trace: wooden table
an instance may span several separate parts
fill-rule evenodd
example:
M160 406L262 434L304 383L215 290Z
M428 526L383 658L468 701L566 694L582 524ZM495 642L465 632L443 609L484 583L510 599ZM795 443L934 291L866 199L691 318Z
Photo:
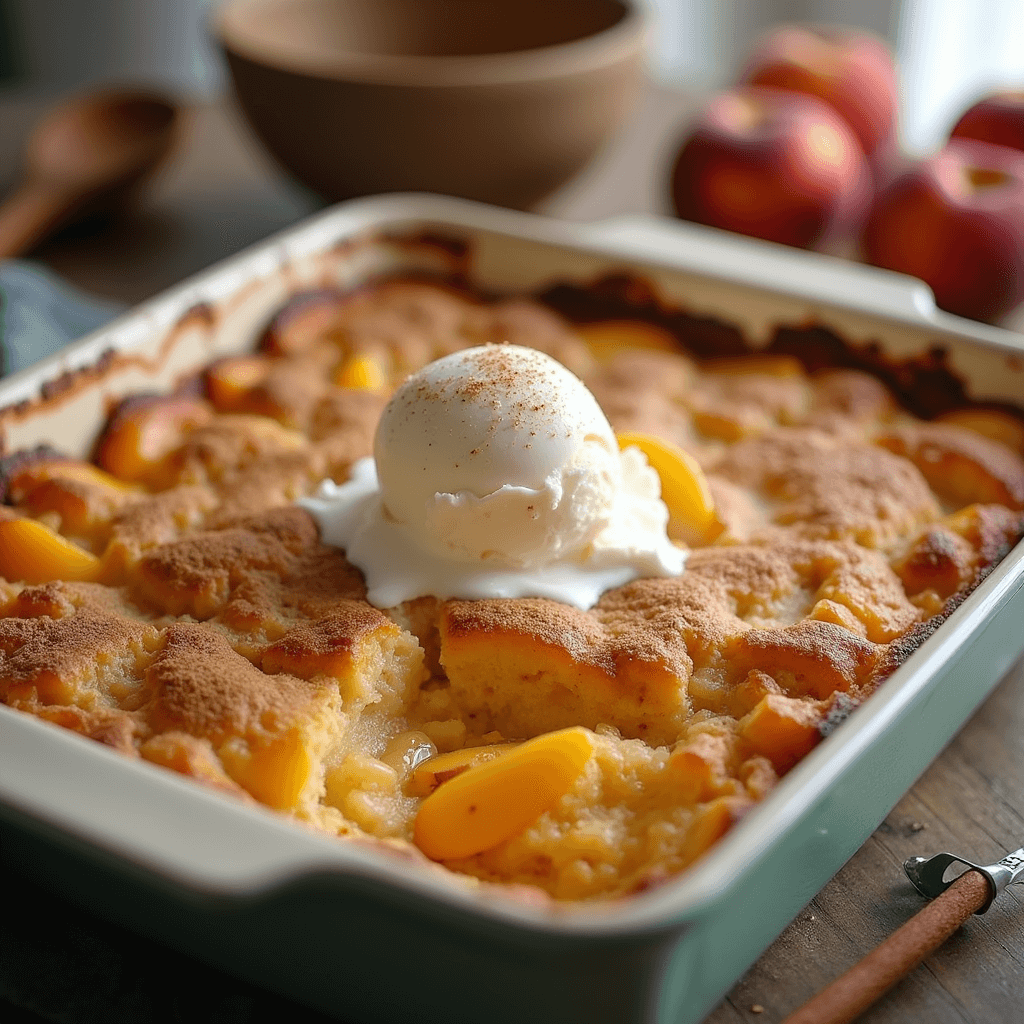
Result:
M708 1024L779 1021L918 910L922 904L900 869L905 857L947 850L987 864L1024 843L1024 669L1017 667L862 848L766 952L708 1018ZM227 106L195 111L177 157L151 189L139 211L100 232L52 241L35 254L70 280L99 294L136 302L314 210L315 202L282 179ZM7 1021L186 1021L327 1020L119 930L20 880L26 898L24 915L0 915L0 1000L0 1019ZM984 917L975 918L862 1019L869 1024L1009 1024L1024 1019L1024 957L1018 913L1022 896L1010 889ZM627 129L584 175L545 204L543 212L575 220L592 220L629 212L668 213L663 184L671 151L691 108L683 94L651 87ZM38 103L7 103L0 111L0 177L12 175L18 142L38 110ZM62 971L40 974L39 963L60 963ZM173 995L163 998L167 977L175 978ZM52 984L57 973L67 984Z

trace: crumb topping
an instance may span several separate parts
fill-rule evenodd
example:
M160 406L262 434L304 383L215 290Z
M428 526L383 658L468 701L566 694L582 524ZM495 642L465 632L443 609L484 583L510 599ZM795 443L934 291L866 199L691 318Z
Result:
M196 377L192 394L130 397L116 409L98 442L96 466L45 448L0 459L1 525L27 517L44 526L42 584L0 578L0 701L238 798L267 805L329 832L422 864L413 825L425 794L532 737L575 726L588 730L591 758L557 803L526 828L471 856L444 860L452 870L533 900L599 898L643 891L685 869L885 680L1019 539L1024 528L1024 460L1019 452L960 423L915 421L874 376L837 367L809 374L790 356L765 355L701 361L673 349L671 335L646 323L611 322L578 328L532 299L479 301L447 287L395 280L345 294L327 289L295 301L271 322L254 355L219 360ZM648 432L683 448L703 465L715 504L715 528L676 578L639 580L608 591L588 613L547 599L418 601L384 612L368 605L363 577L340 550L322 544L313 518L292 503L328 476L343 483L354 460L369 454L387 395L424 364L464 348L482 346L474 379L423 384L433 402L498 406L511 426L558 423L556 405L510 397L518 378L497 342L531 346L583 377L616 430ZM485 458L492 436L466 444L466 458ZM538 377L554 372L537 356Z
M164 648L157 654L147 672L147 680L153 690L151 721L158 731L178 730L211 739L216 745L227 737L277 732L295 720L311 702L317 688L309 681L283 673L266 674L236 652L224 637L197 624L177 623L166 628Z

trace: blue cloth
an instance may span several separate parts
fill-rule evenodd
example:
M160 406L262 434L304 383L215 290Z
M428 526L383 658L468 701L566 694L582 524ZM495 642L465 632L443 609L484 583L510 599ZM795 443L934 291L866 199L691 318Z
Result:
M44 267L29 261L7 260L0 263L0 335L4 373L16 372L61 349L71 342L104 325L126 309L119 303L94 297L68 284Z

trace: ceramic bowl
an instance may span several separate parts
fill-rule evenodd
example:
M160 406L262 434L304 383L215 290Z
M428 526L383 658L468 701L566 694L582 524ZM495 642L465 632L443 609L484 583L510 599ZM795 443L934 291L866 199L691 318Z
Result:
M625 0L228 0L215 11L213 27L227 58L239 104L258 137L285 169L329 202L375 193L410 190L443 193L525 210L572 178L591 159L628 113L639 89L644 23L639 7Z

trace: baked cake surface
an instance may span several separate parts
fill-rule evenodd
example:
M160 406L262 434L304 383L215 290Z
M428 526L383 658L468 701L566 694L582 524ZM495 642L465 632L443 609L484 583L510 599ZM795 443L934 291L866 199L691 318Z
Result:
M560 900L605 897L639 891L682 870L700 856L890 673L928 621L948 610L1021 537L1024 481L1021 421L1000 410L965 409L926 423L903 411L880 380L852 369L826 369L810 375L790 356L751 356L701 362L684 354L668 333L641 322L574 325L532 299L481 302L439 285L397 281L288 308L272 323L255 354L222 360L205 369L203 393L131 398L114 412L97 444L95 463L77 462L46 448L4 460L0 549L0 700L119 750L342 836L372 838L442 862L467 879L531 886ZM589 385L617 432L642 432L678 445L701 462L715 501L715 523L695 535L684 514L673 515L671 531L694 548L682 577L640 580L609 591L587 612L548 600L416 600L385 612L368 604L362 573L320 539L312 517L292 503L328 477L342 483L355 460L368 454L386 396L410 372L453 350L490 341L531 345L562 361ZM454 827L458 793L490 806L487 828L464 848L437 833ZM420 813L426 798L445 786L450 796L442 812ZM534 810L527 796L536 778L551 790Z

